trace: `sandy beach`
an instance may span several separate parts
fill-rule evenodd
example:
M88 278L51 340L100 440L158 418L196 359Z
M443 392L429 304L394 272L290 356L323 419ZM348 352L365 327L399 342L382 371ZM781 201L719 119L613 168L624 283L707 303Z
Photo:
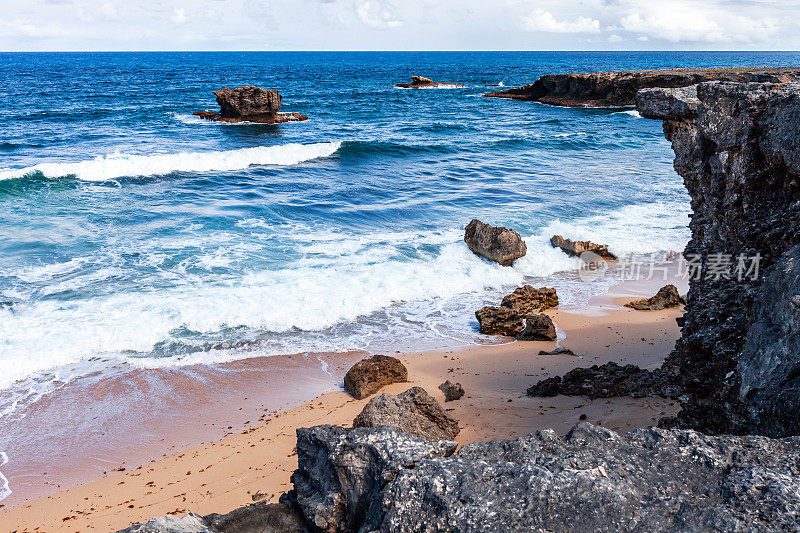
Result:
M620 307L626 300L653 295L663 280L623 282L605 294L593 297L586 309L549 311L560 332L558 345L572 349L576 355L538 355L539 350L551 350L556 342L515 342L493 346L475 346L452 351L396 354L409 369L409 383L386 386L381 392L398 393L419 384L441 402L445 401L437 386L447 379L462 383L467 393L463 399L444 405L459 420L461 429L457 439L462 444L478 440L511 438L547 427L563 434L582 418L621 432L654 425L660 417L674 414L678 408L674 401L655 398L622 398L590 400L578 397L530 398L524 394L527 387L546 377L562 374L573 368L612 361L635 364L654 369L671 350L680 333L675 321L683 309L641 312ZM72 487L0 510L1 531L112 531L155 516L169 514L225 512L255 501L276 501L280 494L291 488L289 477L296 466L295 429L320 424L349 425L369 399L357 401L341 390L325 393L296 407L290 405L298 390L285 387L277 392L291 408L263 407L257 419L241 420L243 411L253 413L254 405L240 411L241 404L220 407L226 402L216 402L216 418L204 444L184 448L156 459L136 461L145 455L132 453L124 464L109 466L104 473L72 477ZM335 363L325 367L329 374L302 387L334 388L347 368L364 354L329 356ZM237 363L244 374L238 390L219 393L228 400L257 386L259 362L252 360ZM279 362L287 376L305 364L288 358ZM184 409L182 417L209 413L208 406ZM672 279L683 293L686 282Z

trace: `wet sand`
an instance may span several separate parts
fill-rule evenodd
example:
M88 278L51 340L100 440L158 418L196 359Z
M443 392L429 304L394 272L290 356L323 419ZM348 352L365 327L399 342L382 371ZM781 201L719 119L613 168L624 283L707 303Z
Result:
M265 398L285 395L288 408L299 394L334 389L349 365L364 354L330 355L329 375L324 373L318 361L296 356L285 359L281 370L270 370L274 379L263 379L267 372L252 360L235 363L227 380L201 379L214 393L191 386L168 411L176 417L153 414L150 430L155 440L164 431L178 431L182 422L201 415L209 417L205 442L157 460L128 450L123 472L109 467L101 479L11 507L0 510L0 531L112 531L153 516L169 514L225 512L256 500L274 501L290 487L289 476L296 466L295 428L325 423L348 426L368 400L356 401L342 391L330 392L276 415L279 407L264 403ZM617 305L630 299L652 295L664 282L660 280L644 282L626 282L591 300L589 308L581 311L553 310L549 312L559 328L560 345L571 349L578 355L538 356L539 350L551 350L556 342L518 342L497 346L479 346L449 351L397 354L409 369L410 384L393 384L381 392L397 393L418 384L443 403L438 385L446 379L461 382L466 390L465 398L444 405L460 422L459 442L516 437L548 426L563 434L585 414L588 421L619 431L651 426L661 417L674 414L679 406L669 400L653 398L623 398L590 400L579 397L527 398L525 389L537 381L582 366L613 361L655 368L671 350L680 333L675 321L683 309L647 312L628 310ZM63 473L65 485L83 482L75 470ZM4 470L14 490L19 480L8 463ZM257 409L260 416L241 421L242 414Z

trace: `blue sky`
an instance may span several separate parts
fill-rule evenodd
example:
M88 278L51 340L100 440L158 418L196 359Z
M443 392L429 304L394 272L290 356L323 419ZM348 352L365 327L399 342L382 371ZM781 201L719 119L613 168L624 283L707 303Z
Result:
M0 0L3 16L0 22L0 51L79 50L793 50L800 49L800 1L759 0L585 0L581 1L517 0L155 0Z

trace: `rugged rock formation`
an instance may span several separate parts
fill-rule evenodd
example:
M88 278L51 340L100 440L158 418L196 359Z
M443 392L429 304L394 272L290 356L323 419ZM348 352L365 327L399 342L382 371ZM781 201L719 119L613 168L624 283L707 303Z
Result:
M455 401L458 400L464 396L465 392L461 383L451 383L448 379L438 387L442 391L445 396L445 402Z
M486 306L475 312L480 328L480 332L484 334L514 336L522 332L525 327L525 318L536 315L542 311L558 305L558 297L555 289L546 287L538 288L526 285L516 289L510 294L504 297L499 307L493 306Z
M589 241L574 241L566 239L559 235L556 235L550 238L551 245L555 248L560 248L566 253L571 256L579 256L585 252L591 252L607 260L616 260L617 256L608 251L608 245L601 245L593 243Z
M676 398L680 393L680 388L672 385L671 380L660 371L647 371L631 364L621 366L612 361L601 366L595 365L589 368L577 368L569 372L562 377L553 377L541 381L527 389L528 396L539 397L549 397L558 395L581 396L586 396L591 399L600 398L626 396L640 397L653 396L662 396Z
M349 369L344 378L344 389L356 399L362 399L376 392L388 384L408 381L408 373L406 368L398 359L383 355L375 355L370 358L359 361Z
M767 82L782 83L800 79L800 68L749 68L683 69L563 74L544 75L531 84L516 88L489 93L483 96L536 101L554 105L576 107L611 107L634 106L637 91L646 88L680 88L712 80L746 82Z
M420 387L414 387L396 396L384 393L370 400L353 422L353 427L367 427L388 426L403 432L429 441L452 440L459 432L458 421L446 412L435 399Z
M217 102L221 108L220 112L202 111L193 114L205 119L229 122L247 122L266 123L270 124L295 121L305 120L309 117L296 113L279 113L282 99L277 90L266 90L262 88L253 86L245 86L232 89L226 87L214 92Z
M491 261L497 262L504 266L510 266L514 260L524 256L528 250L525 243L516 231L503 227L497 227L486 224L474 218L465 228L464 240L471 251Z
M623 305L626 307L637 310L662 310L668 308L677 307L685 302L679 294L676 285L669 284L663 287L652 297L644 299L634 300Z
M519 340L528 341L555 341L557 337L556 328L551 318L543 313L526 317L524 329L515 337Z
M400 83L396 84L396 87L401 88L410 88L414 89L429 88L462 88L466 85L448 82L435 82L429 78L420 76L411 76L412 83Z
M509 308L501 306L486 306L474 312L479 325L479 331L483 334L492 335L515 336L525 328L524 317L518 314L513 310Z
M426 459L449 456L456 450L457 443L448 441L428 442L387 427L343 429L334 425L297 429L298 468L291 477L294 487L291 497L297 502L307 520L324 532L358 532L364 522L382 516L382 510L379 506L380 494L398 473Z

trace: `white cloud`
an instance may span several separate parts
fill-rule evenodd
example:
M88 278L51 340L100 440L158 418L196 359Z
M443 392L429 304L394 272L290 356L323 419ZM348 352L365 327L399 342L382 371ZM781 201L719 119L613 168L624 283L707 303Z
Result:
M187 17L184 9L180 8L175 8L172 13L171 20L176 24L182 24L187 21Z
M616 34L613 34L608 37L609 42L620 42L624 40L622 37Z
M599 20L585 17L578 17L572 20L565 20L559 21L550 13L538 7L528 16L523 20L524 26L527 30L557 33L600 33L600 24Z
M403 23L397 17L394 9L391 5L375 0L363 0L357 5L356 12L361 21L374 28L383 29L400 27Z

